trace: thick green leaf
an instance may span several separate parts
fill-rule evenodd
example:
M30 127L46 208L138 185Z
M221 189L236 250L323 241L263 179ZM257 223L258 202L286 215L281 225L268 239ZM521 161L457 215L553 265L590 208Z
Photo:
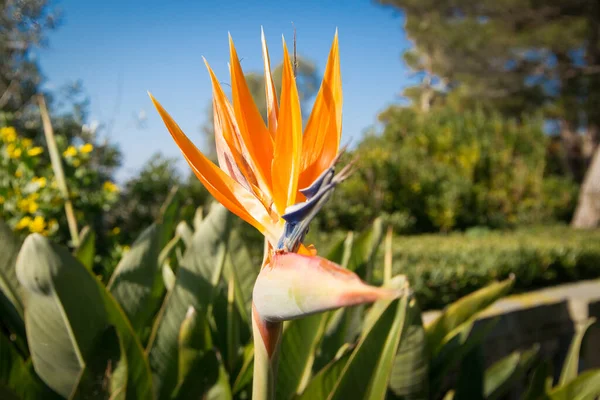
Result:
M193 221L193 228L194 230L198 230L201 225L201 223L204 218L203 211L203 207L198 207L195 211Z
M371 229L365 231L353 239L347 268L355 272L364 280L370 283L372 280L372 276L374 263L377 252L383 239L383 226L381 218L377 218L373 223Z
M460 400L484 400L483 378L484 376L484 361L481 346L475 346L466 353L460 365L459 374L453 399Z
M41 235L33 234L26 239L17 260L17 276L24 289L27 306L25 316L28 340L34 366L37 373L49 386L64 397L69 396L77 383L81 372L93 353L94 347L99 337L110 325L114 325L126 350L128 367L128 379L127 394L133 398L152 398L152 384L150 370L142 348L127 318L114 299L94 276L65 249L54 245Z
M155 286L163 284L159 274L158 256L160 251L159 244L161 236L161 226L155 223L142 232L130 249L119 263L108 284L107 288L118 302L129 319L133 327L138 331L147 324L157 307L157 303L160 299L159 291Z
M216 352L211 349L212 343L210 330L204 314L197 313L193 307L190 307L182 324L179 334L179 354L178 383L172 395L172 399L200 399L217 382L219 374L218 373L220 364Z
M525 352L516 351L496 362L485 371L484 388L485 398L491 400L502 398L510 388L519 383L536 359L540 346L537 343Z
M332 400L356 398L364 399L368 398L373 399L385 394L380 392L374 383L386 382L385 388L393 365L393 358L397 350L397 342L387 345L388 340L395 341L401 334L406 313L406 297L389 302L381 315L366 335L362 337L352 355L348 361L340 377L328 399Z
M382 353L377 366L373 372L374 375L371 382L371 388L368 399L371 400L381 400L385 399L387 390L399 345L405 328L407 308L408 296L403 296L398 305L398 312L393 322L383 346Z
M317 373L308 383L306 387L301 394L294 398L298 400L314 400L327 399L329 395L333 390L339 378L352 354L352 352L348 351L336 358Z
M30 364L22 359L10 340L0 333L0 399L7 399L14 398L24 400L51 399L59 398L59 396L51 390L38 378Z
M82 230L79 236L79 243L78 247L74 250L74 255L85 267L91 271L93 267L95 254L95 232L91 230L89 226L85 226Z
M154 374L156 389L159 399L169 398L177 383L178 347L178 338L180 327L190 306L194 307L198 313L205 313L213 296L213 279L218 279L224 262L227 240L230 229L230 215L223 206L215 204L194 235L190 246L187 250L178 270L174 288L169 293L164 302L159 315L156 319L148 346L150 362Z
M191 246L193 241L194 232L185 221L180 221L176 228L176 232L178 236L180 236L187 247Z
M543 360L533 371L531 380L523 398L523 400L544 400L548 399L547 394L552 389L552 380L553 382L552 373L553 373L551 363L547 360Z
M577 377L579 370L579 355L584 338L588 328L596 322L595 318L590 318L582 324L576 327L576 331L570 345L568 353L565 359L559 380L559 386L568 383Z
M430 363L429 379L430 391L439 390L441 384L448 371L457 366L470 351L477 346L481 345L489 333L498 321L498 317L490 321L483 326L473 330L475 320L474 318L469 321L461 325L453 331L448 334L438 354L434 355Z
M291 321L287 325L283 333L280 351L280 356L279 367L277 377L276 394L278 399L289 399L293 395L300 392L303 386L310 374L314 360L316 349L325 328L325 320L322 314L316 314L311 316Z
M250 317L251 313L252 295L253 288L260 269L260 265L255 265L253 262L249 252L237 231L232 231L230 235L224 274L228 282L233 277L235 284L235 301L242 319L251 327L251 321Z
M580 400L594 399L600 396L600 369L597 369L584 372L575 379L564 385L560 385L552 390L548 395L548 398L552 400Z
M421 312L415 301L410 301L408 307L407 314L406 329L402 336L402 339L395 358L389 385L390 390L398 397L402 399L424 399L428 398L429 388L428 384L429 360L429 355L426 346L426 342L425 333L422 322Z
M218 379L216 383L211 387L206 396L206 400L232 400L232 393L231 388L229 384L229 377L225 369L221 363L218 369Z
M194 358L192 362L189 366L189 371L184 380L180 381L174 391L171 397L174 400L192 400L203 399L212 386L218 384L220 364L216 351L211 349L203 353L200 357Z
M21 242L18 239L12 232L10 228L4 221L0 220L0 310L4 321L1 322L8 324L9 329L21 337L24 337L25 329L23 321L23 306L20 293L20 286L17 279L15 267L17 255L21 246Z
M69 398L74 400L77 399L124 399L127 388L127 361L124 347L114 326L109 326L98 338L86 360L86 364L80 375L76 388Z
M159 246L161 250L171 239L174 235L175 225L180 209L180 203L179 188L176 186L171 189L165 201L162 205L156 222L160 224L162 228L161 231L161 236Z
M252 380L253 369L254 353L254 347L253 342L251 342L244 347L243 358L242 366L234 382L233 389L232 388L233 394L236 394L250 384Z
M462 324L473 318L476 314L483 310L508 293L512 287L514 282L514 277L501 282L495 282L460 299L447 307L439 317L426 328L427 341L432 354L438 353L448 334L457 328Z

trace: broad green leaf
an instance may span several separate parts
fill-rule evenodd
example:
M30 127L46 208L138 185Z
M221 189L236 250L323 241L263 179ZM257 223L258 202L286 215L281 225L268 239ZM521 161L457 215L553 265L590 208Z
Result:
M199 206L195 211L193 221L193 228L194 230L198 230L199 226L201 226L201 223L204 217L203 212L203 207Z
M352 351L347 351L337 358L336 358L319 371L308 383L302 393L293 398L299 400L314 400L327 399L329 395L333 390L340 376L352 354Z
M91 271L93 267L95 254L95 233L89 226L85 226L82 230L79 236L79 243L78 247L74 250L74 255L87 269Z
M572 340L566 357L563 366L559 380L559 385L564 385L577 377L579 370L579 357L581 346L588 328L596 322L595 318L590 318L582 324L576 327L576 331Z
M407 308L408 296L403 296L398 305L398 312L389 331L383 347L381 356L378 362L377 366L373 372L374 376L371 382L371 389L368 400L382 400L386 398L386 394L392 371L394 364L396 354L405 328Z
M159 255L158 260L158 264L163 266L165 262L168 262L173 252L177 249L177 245L180 243L181 239L180 235L175 235L162 249Z
M189 366L189 371L184 380L180 381L172 394L171 399L176 400L192 400L203 399L211 388L218 382L219 376L220 363L215 350L211 349L194 359ZM225 397L219 397L220 400Z
M30 363L23 360L13 345L14 344L0 332L0 399L9 399L13 398L23 400L52 399L61 398L46 386L37 376L33 370Z
M211 387L206 396L206 400L232 400L232 393L231 388L229 384L229 377L225 369L221 363L218 369L218 379L216 383Z
M559 385L548 393L548 398L552 400L580 400L594 399L600 396L600 369L596 369L594 370L586 371L579 375L578 377L564 385Z
M227 309L226 307L227 315L226 338L227 343L226 352L226 365L228 370L233 371L237 364L239 354L238 352L240 348L240 326L242 323L239 310L236 304L235 299L236 287L235 280L231 279L228 284L227 301Z
M332 400L356 398L365 399L382 398L378 388L374 388L376 382L386 382L385 387L391 371L393 357L396 353L397 345L394 349L394 343L387 345L388 340L397 340L397 336L401 335L406 309L406 299L405 297L387 303L389 304L367 334L361 338L355 350L345 366L340 377L328 399ZM376 368L381 368L380 372Z
M223 265L231 217L223 206L215 204L193 237L191 246L187 249L177 273L175 285L166 298L159 314L155 321L152 334L147 349L155 380L156 391L159 399L169 398L177 383L178 347L178 338L180 327L190 306L194 307L198 313L205 313L213 296L213 279L218 279Z
M481 346L475 346L466 353L460 365L459 374L453 399L460 400L484 400L483 377L484 379L484 361Z
M313 315L289 322L283 333L280 351L280 357L276 388L277 398L282 399L289 399L293 395L301 391L303 383L306 381L310 374L312 367L318 342L321 338L325 327L325 320L322 313Z
M161 236L159 244L159 248L162 249L171 239L174 235L175 225L180 209L180 198L178 190L180 189L176 186L171 189L165 201L162 205L156 222L160 224L162 228L161 232Z
M171 268L169 263L167 262L166 262L162 264L162 277L164 285L167 291L171 291L173 288L175 284L176 279L176 275L175 274Z
M161 226L155 223L143 231L117 266L108 284L107 288L119 303L136 331L138 331L146 325L153 315L160 297L157 292L161 292L155 286L164 284L160 278L160 272L158 262L159 250L159 244L161 236Z
M252 380L253 369L254 353L254 347L253 342L251 342L244 347L243 358L242 366L234 382L233 389L232 388L233 394L236 394L247 386Z
M390 379L389 388L395 395L402 399L423 399L428 398L429 388L428 384L429 360L429 354L426 347L426 343L425 332L422 323L421 311L415 301L410 301L408 305L406 327L395 358Z
M32 234L25 241L17 260L17 275L26 295L27 306L25 316L27 335L34 367L37 373L48 386L64 397L69 396L77 383L80 374L93 352L94 346L100 336L110 325L114 325L126 351L128 368L128 379L127 394L133 398L152 398L152 386L150 370L141 346L127 318L114 299L96 278L65 249L52 244L40 234Z
M484 388L485 398L491 400L502 398L511 387L519 383L528 370L532 365L536 359L540 346L536 344L529 349L523 352L516 351L496 362L485 371Z
M364 281L371 283L374 263L377 252L383 239L383 226L381 218L377 218L373 223L372 227L354 238L352 242L351 252L348 260L347 268L357 273Z
M466 355L475 347L481 345L489 333L498 322L498 318L493 319L477 329L473 329L475 321L474 317L468 322L461 325L453 331L448 334L438 354L434 355L430 362L429 379L430 390L432 393L435 389L439 389L439 386L448 372L450 370L459 364Z
M547 393L551 390L553 378L552 377L552 366L548 360L544 360L534 369L527 389L522 400L547 400Z
M251 321L250 317L251 313L252 295L253 288L260 269L260 265L255 265L253 262L249 252L237 231L232 231L229 238L226 265L224 271L225 276L228 282L233 277L235 284L235 301L242 319L251 327Z
M216 352L211 349L212 345L210 330L204 314L197 313L193 307L190 307L183 322L182 322L178 340L179 354L178 383L172 395L172 399L199 399L217 382L218 376L219 362Z
M433 355L438 353L447 335L462 324L473 318L476 314L480 312L508 293L512 287L514 282L514 278L510 278L501 282L495 282L460 299L448 306L439 317L426 328L426 334L429 347Z
M70 395L69 399L124 399L127 388L127 360L123 345L114 326L110 326L100 335L87 358L85 367L81 372L74 392Z
M187 247L191 246L193 241L194 232L185 221L180 221L176 228L176 232L178 236L180 236Z
M19 284L16 275L15 265L18 252L22 244L4 221L0 220L0 304L3 316L6 315L12 322L17 324L20 331L24 333L24 327L22 322L23 310L23 306L19 290Z

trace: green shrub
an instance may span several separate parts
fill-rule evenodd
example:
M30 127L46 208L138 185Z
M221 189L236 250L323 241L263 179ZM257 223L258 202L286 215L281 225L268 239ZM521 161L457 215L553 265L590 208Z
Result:
M478 228L464 233L457 233L446 235L396 236L394 243L394 273L406 273L417 293L421 306L425 308L440 308L464 295L484 286L490 282L508 277L512 274L516 276L515 290L524 290L584 279L600 277L600 230L591 231L576 231L564 226L542 226L534 228L524 229L508 232L496 232Z
M323 229L360 229L382 213L397 215L403 232L447 231L477 226L504 228L550 220L568 220L573 211L577 192L576 184L566 179L548 175L546 171L547 138L542 129L542 121L535 118L525 118L519 122L483 112L467 112L458 114L449 110L438 110L423 114L404 108L392 107L379 116L385 127L380 135L370 134L360 143L352 155L357 157L358 170L337 192L320 221Z

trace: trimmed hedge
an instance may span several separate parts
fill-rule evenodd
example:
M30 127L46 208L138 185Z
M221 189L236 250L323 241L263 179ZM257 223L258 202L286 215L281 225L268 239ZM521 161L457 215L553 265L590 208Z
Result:
M395 274L402 273L408 276L423 309L435 309L440 308L471 292L484 286L494 280L503 279L514 273L516 280L514 290L523 291L569 282L600 277L600 230L588 231L576 231L564 226L546 226L508 232L489 231L482 229L473 229L465 233L455 233L446 235L394 236L393 266ZM383 265L383 251L379 251L382 262L378 265Z

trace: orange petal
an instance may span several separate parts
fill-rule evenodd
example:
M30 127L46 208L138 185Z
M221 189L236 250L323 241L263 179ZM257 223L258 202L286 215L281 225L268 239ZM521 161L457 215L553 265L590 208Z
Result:
M213 116L215 137L215 141L217 156L220 168L236 181L250 191L250 185L247 179L238 167L230 147L224 137L224 133L222 132L228 130L227 123L223 122L219 109L219 106L216 100L213 100Z
M326 169L330 167L333 160L337 154L341 137L342 113L342 91L338 39L337 30L330 52L323 81L316 99L306 127L303 139L301 171L299 189L307 187Z
M281 99L281 108L279 112L278 129L275 139L275 147L272 168L272 178L273 198L276 208L282 216L287 206L294 204L298 185L298 178L300 170L302 138L302 119L298 94L292 67L287 48L284 41L284 54Z
M286 253L276 252L272 257L270 264L262 268L256 280L253 292L253 303L259 315L265 320L273 322L298 318L327 310L385 299L389 300L399 297L403 292L399 289L375 287L365 283L354 273L326 259L315 256L307 256L294 253Z
M248 150L249 154L257 168L256 173L261 188L263 183L270 187L271 183L271 162L273 158L273 140L253 99L248 87L232 40L230 35L230 66L233 106L238 126L244 142Z
M203 155L183 132L173 119L153 96L149 94L152 101L172 136L195 174L211 194L222 204L232 212L253 226L266 236L270 241L278 241L278 236L275 227L271 226L269 214L255 196L221 170Z
M270 187L263 181L261 182L255 173L257 167L248 150L244 142L237 124L232 106L227 99L213 71L206 60L204 60L212 81L213 95L215 134L218 155L223 158L225 163L230 157L234 160L236 165L233 169L237 168L244 177L246 182L245 187L256 195L266 209L270 209L267 198L271 198ZM219 163L222 169L227 171L230 168L228 164L226 169L225 169L219 157ZM235 179L241 183L242 181Z
M272 136L275 136L277 129L278 109L277 96L270 65L270 59L263 29L261 27L261 36L265 78L265 86L267 110L267 118L269 130Z

